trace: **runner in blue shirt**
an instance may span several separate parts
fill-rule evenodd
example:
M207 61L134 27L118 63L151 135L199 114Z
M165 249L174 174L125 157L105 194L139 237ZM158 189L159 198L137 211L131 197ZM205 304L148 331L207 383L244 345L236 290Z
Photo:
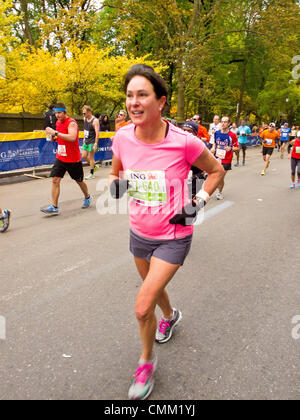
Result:
M240 148L236 153L237 158L237 162L235 165L237 168L239 165L239 155L240 149L242 149L243 155L243 161L242 165L245 166L246 155L246 151L248 142L248 137L251 136L251 129L246 125L246 121L242 119L241 125L238 129L238 140Z
M281 149L281 159L285 158L284 157L285 148L286 144L290 141L291 129L289 128L289 124L286 122L279 132L280 133Z

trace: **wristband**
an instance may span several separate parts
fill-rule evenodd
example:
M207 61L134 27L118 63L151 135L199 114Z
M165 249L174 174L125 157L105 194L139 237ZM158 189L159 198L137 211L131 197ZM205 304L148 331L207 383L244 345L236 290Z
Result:
M210 196L209 195L205 190L201 189L196 195L196 198L204 200L207 204L210 199Z

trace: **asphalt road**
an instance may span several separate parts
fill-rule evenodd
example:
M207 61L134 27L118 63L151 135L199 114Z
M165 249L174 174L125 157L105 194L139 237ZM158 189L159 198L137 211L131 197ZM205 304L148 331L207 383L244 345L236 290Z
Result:
M0 180L0 206L13 209L10 231L0 237L1 278L0 287L0 399L125 399L140 353L140 340L134 312L134 305L140 282L128 246L128 215L98 214L96 204L102 185L110 168L102 168L97 174L97 179L89 182L90 190L95 199L91 209L81 210L81 194L76 184L67 177L62 184L60 217L45 218L38 208L49 204L51 180L29 180L22 177ZM183 317L170 343L155 346L159 361L155 388L150 399L166 400L235 399L300 399L300 338L300 325L291 323L296 315L300 315L300 222L300 188L290 192L290 163L289 159L280 160L276 151L267 176L261 178L262 158L257 149L250 151L247 166L233 169L226 179L224 203L212 199L206 211L207 218L195 231L192 249L184 266L177 274L168 288L174 306L182 309Z

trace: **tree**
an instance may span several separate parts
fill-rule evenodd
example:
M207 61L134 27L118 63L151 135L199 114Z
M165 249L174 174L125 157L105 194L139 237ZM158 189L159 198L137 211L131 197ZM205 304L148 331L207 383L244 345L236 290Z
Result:
M82 50L76 44L70 44L67 57L62 50L55 55L41 48L28 53L26 45L12 53L9 60L6 80L0 80L0 112L5 110L17 112L23 111L35 113L42 112L49 103L60 101L65 102L71 113L80 115L83 105L88 103L95 109L100 109L103 113L113 109L117 106L124 103L123 78L130 67L138 62L143 62L156 67L155 62L142 58L138 60L125 57L110 57L110 50L100 50L94 44Z
M0 54L5 56L10 81L23 78L20 63L26 67L31 53L35 60L38 52L42 58L42 50L50 55L41 59L49 60L49 73L54 69L52 60L60 60L60 65L69 71L70 78L66 80L68 92L63 85L58 94L63 94L74 111L79 112L82 102L90 101L107 112L124 101L119 82L113 84L114 72L110 70L106 75L111 81L96 76L104 73L87 54L98 56L99 51L105 51L105 57L100 57L101 62L113 58L120 62L134 62L141 61L146 57L160 64L161 73L169 84L172 110L177 112L178 119L183 120L192 113L201 113L209 121L214 113L226 113L237 119L250 116L259 120L273 114L275 109L282 114L287 112L290 118L297 118L298 95L297 84L290 86L293 56L299 55L300 47L299 33L295 29L300 27L299 1L291 0L170 0L104 0L100 2L91 0L6 0L0 4ZM13 98L8 88L7 93L13 107L17 103L27 109L33 109L32 100L26 101L20 89L20 98ZM45 71L40 63L36 62L42 76L38 72L32 71L42 87ZM43 87L44 95L39 98L40 103L57 94ZM33 89L31 97L36 97L28 68L28 83L24 80L25 85ZM274 93L276 104L262 103ZM59 75L57 84L52 78L55 92L60 84ZM116 78L118 82L121 73L116 65ZM91 65L86 75L87 63L90 58Z
M13 34L12 29L13 26L19 19L12 14L12 0L8 0L0 3L0 53L7 51L15 45L16 38Z
M204 12L206 4L211 2L197 0L193 1L185 0L159 0L152 2L145 0L133 1L135 0L105 0L104 7L115 10L112 14L114 20L113 25L118 25L118 29L116 33L118 40L126 39L125 52L132 53L137 57L150 52L152 59L158 58L164 66L169 67L169 73L166 78L173 89L173 76L176 76L177 104L178 118L183 120L185 116L185 87L186 77L189 73L185 63L191 53L193 46L197 43L197 39L202 29L205 30L204 22L208 19Z

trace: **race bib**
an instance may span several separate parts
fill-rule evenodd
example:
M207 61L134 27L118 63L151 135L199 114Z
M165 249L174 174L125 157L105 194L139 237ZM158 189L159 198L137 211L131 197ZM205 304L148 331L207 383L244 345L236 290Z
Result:
M65 156L67 156L66 147L65 145L58 145L58 155L63 156L67 157Z
M218 157L220 159L225 159L226 154L226 150L224 149L220 149L219 147L216 151L216 157Z
M270 146L273 144L273 140L271 139L266 139L266 143L269 147Z
M84 130L84 136L86 140L89 136L89 131L88 130Z
M287 137L288 135L288 133L283 133L283 137Z
M300 154L300 146L297 146L295 149L297 154Z
M128 191L130 196L134 201L143 206L152 207L159 206L167 203L167 193L166 184L165 171L161 170L149 171L140 171L126 170L126 177L130 183L131 187Z

